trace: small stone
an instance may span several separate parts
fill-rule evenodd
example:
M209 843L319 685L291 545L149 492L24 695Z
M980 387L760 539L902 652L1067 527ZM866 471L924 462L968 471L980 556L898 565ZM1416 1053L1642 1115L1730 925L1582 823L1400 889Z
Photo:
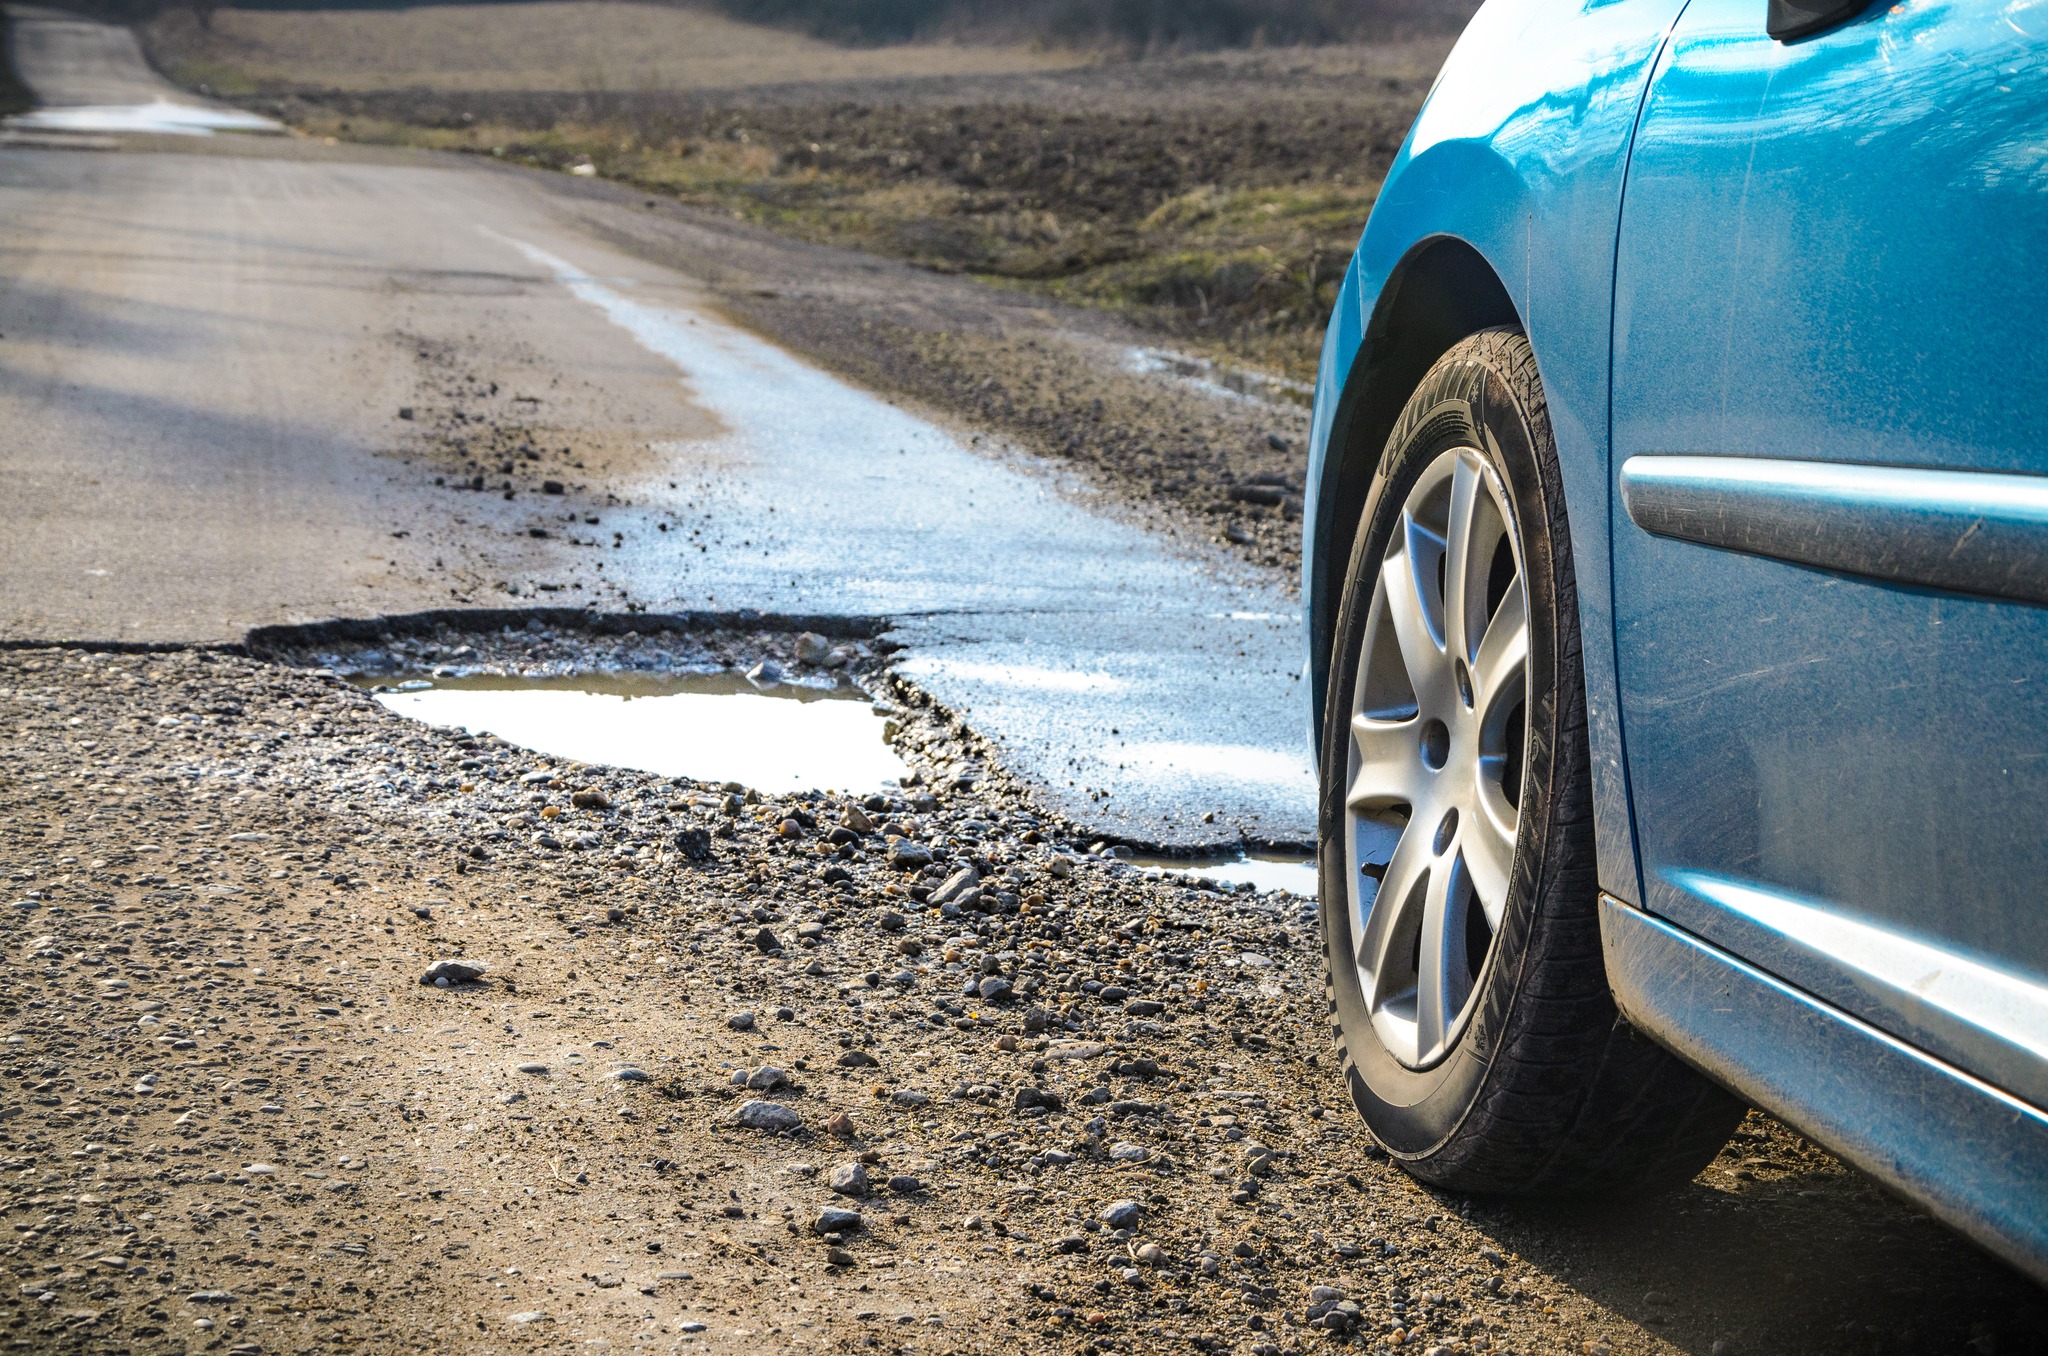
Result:
M897 952L904 956L913 958L922 955L925 948L921 940L915 937L904 937L898 940L896 948Z
M749 1011L743 1011L728 1016L727 1025L735 1031L748 1031L753 1029L755 1024L755 1014Z
M1136 1228L1141 1224L1145 1213L1145 1206L1138 1201L1126 1199L1115 1202L1103 1208L1098 1215L1099 1220L1111 1229Z
M893 844L890 851L889 866L899 870L915 870L932 863L933 859L930 849L922 845L906 839Z
M813 1231L821 1235L828 1234L844 1235L860 1231L863 1225L863 1216L857 1211L829 1206L822 1209L813 1222Z
M845 1051L837 1058L836 1063L839 1067L850 1068L877 1067L880 1062L862 1050L850 1049Z
M1050 1022L1050 1015L1044 1007L1034 1006L1024 1012L1023 1021L1024 1028L1027 1033L1034 1033L1046 1030Z
M895 1174L888 1179L887 1186L891 1193L900 1196L916 1195L922 1191L922 1183L917 1177L907 1174Z
M744 1082L746 1088L756 1091L772 1091L788 1084L789 1080L785 1072L773 1066L762 1066L747 1075Z
M1128 990L1118 985L1108 985L1099 990L1097 996L1101 1001L1111 1004L1121 1004L1128 996Z
M1056 1255L1071 1255L1084 1254L1090 1251L1090 1242L1084 1234L1062 1236L1049 1245L1049 1250Z
M734 1114L734 1121L743 1128L779 1133L791 1132L801 1127L803 1118L794 1110L776 1102L760 1100L748 1100Z
M1014 1110L1027 1110L1035 1108L1044 1108L1051 1111L1064 1110L1064 1099L1056 1092L1031 1085L1018 1087L1013 1096L1012 1106Z
M843 1112L836 1112L825 1121L825 1131L838 1139L849 1140L854 1138L857 1132L855 1124L851 1117Z
M651 1082L651 1076L646 1072L636 1067L629 1066L614 1070L607 1076L613 1081L623 1083L644 1083Z
M1165 1010L1165 1005L1161 1002L1153 1000L1135 1000L1125 1003L1124 1010L1126 1015L1136 1018L1145 1018L1161 1015Z
M478 981L485 972L480 964L463 960L443 959L435 962L425 971L420 980L421 985L444 987Z
M989 976L981 980L977 988L978 995L983 1001L992 1002L999 1001L1009 998L1012 992L1011 980L1001 976Z
M526 1062L516 1065L514 1071L525 1074L543 1076L548 1075L550 1071L549 1066L544 1063L534 1062Z
M831 644L824 636L810 632L805 632L799 635L795 643L795 655L799 662L809 664L818 664L827 658L831 651Z
M871 1189L866 1165L857 1162L839 1164L832 1169L827 1185L833 1193L856 1198L865 1198Z
M780 665L772 659L764 659L746 672L745 676L755 687L768 687L780 684L783 680L784 675Z
M188 1303L210 1305L235 1303L238 1297L235 1293L223 1290L203 1290L188 1294L187 1299Z
M1134 1249L1132 1254L1135 1260L1146 1266L1156 1267L1164 1263L1166 1253L1157 1243L1147 1242Z
M608 796L602 789L593 787L572 792L571 803L573 807L581 809L604 810L611 808L611 802Z
M941 885L933 891L926 902L933 907L939 907L949 903L960 903L963 896L972 891L978 891L980 880L979 872L972 866L966 866L947 877Z
M551 1321L550 1315L541 1311L522 1311L508 1315L506 1321L515 1325L522 1326Z
M1142 1145L1126 1141L1119 1142L1112 1147L1109 1155L1112 1161L1120 1163L1139 1163L1147 1160L1151 1157L1149 1149Z
M930 1101L930 1095L922 1091L910 1090L898 1090L892 1093L889 1100L894 1106L914 1108L927 1105Z
M906 919L902 914L893 910L889 910L882 913L877 920L877 925L886 932L899 932L906 926Z
M826 1254L826 1261L829 1266L846 1268L856 1266L856 1259L853 1253L840 1246L827 1247Z
M772 929L764 926L754 936L753 943L757 950L765 954L780 951L782 946Z

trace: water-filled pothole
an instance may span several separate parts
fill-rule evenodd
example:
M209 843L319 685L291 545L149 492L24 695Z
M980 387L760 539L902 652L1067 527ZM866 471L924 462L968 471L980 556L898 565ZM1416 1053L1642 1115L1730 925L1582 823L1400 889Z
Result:
M1257 891L1280 890L1311 899L1318 897L1318 877L1316 860L1312 854L1254 852L1218 859L1191 859L1148 856L1135 856L1128 859L1136 865L1208 880L1227 887L1250 883Z
M711 782L735 782L769 793L822 790L858 793L896 787L910 769L884 740L884 718L858 690L785 683L760 690L736 672L657 675L639 671L542 677L488 676L421 678L393 674L360 679L389 710L413 719L492 735L549 756Z

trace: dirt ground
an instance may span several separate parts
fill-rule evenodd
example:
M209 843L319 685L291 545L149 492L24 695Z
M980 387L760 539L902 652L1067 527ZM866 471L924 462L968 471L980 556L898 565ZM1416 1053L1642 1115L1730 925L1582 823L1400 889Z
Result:
M971 733L857 661L896 712L919 783L861 806L830 796L780 798L571 764L400 719L327 672L221 653L112 654L26 649L0 655L0 856L10 964L0 971L0 1167L8 1226L0 1332L15 1351L579 1350L1204 1351L1669 1352L2025 1352L2048 1338L2041 1293L1783 1129L1753 1116L1717 1163L1674 1197L1621 1205L1481 1201L1431 1194L1385 1163L1343 1101L1322 1015L1320 962L1302 900L1215 892L1090 851L992 768L963 779L979 748ZM511 631L390 636L376 662L414 668L469 655L546 668L794 656L787 636L586 636L538 625ZM476 962L481 983L421 984L441 959Z

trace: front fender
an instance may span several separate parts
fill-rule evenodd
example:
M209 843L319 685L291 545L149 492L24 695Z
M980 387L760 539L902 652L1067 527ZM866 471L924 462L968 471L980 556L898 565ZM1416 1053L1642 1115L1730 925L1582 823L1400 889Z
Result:
M1650 74L1685 0L1489 0L1460 38L1386 178L1336 301L1318 371L1308 470L1303 584L1316 749L1329 668L1328 642L1365 490L1402 403L1437 357L1465 334L1494 323L1519 323L1527 333L1539 364L1564 479L1581 623L1603 886L1627 899L1639 899L1618 718L1608 557L1608 383L1614 255L1629 144Z

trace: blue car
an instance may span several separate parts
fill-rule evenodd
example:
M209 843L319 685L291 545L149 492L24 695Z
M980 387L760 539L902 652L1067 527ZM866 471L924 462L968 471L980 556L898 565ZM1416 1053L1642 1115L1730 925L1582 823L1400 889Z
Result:
M1333 1011L1352 1097L1377 1139L1419 1179L1464 1192L1648 1189L1697 1174L1752 1104L1795 1126L2038 1278L2048 1278L2048 10L2042 0L1488 0L1456 47L1388 175L1334 308L1317 384L1304 564L1321 798L1321 901Z

